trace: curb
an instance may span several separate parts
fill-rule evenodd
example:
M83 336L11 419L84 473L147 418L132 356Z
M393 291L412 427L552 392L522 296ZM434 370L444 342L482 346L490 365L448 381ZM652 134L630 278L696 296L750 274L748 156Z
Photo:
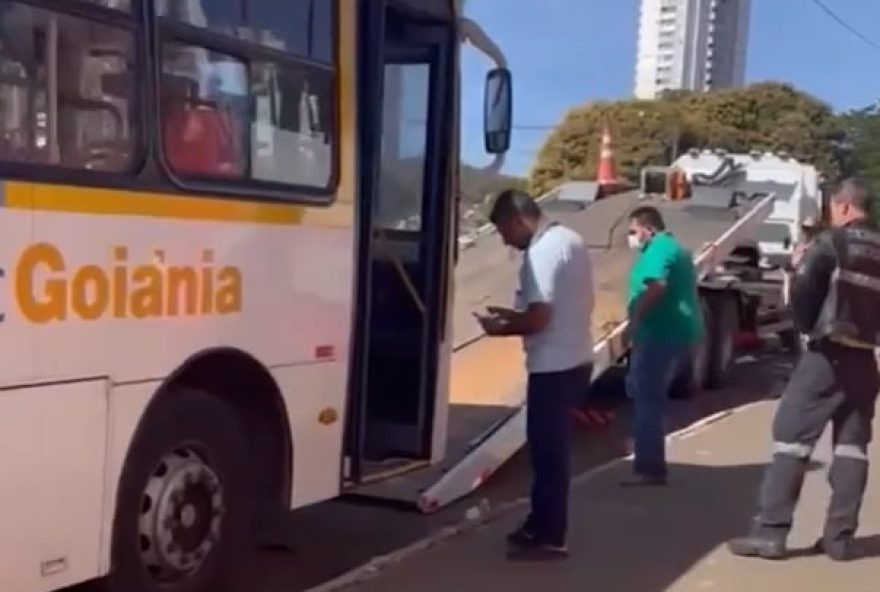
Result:
M490 524L515 510L528 505L529 497L521 497L504 503L484 513L477 519L465 519L453 525L442 528L436 532L397 550L374 558L365 564L315 587L309 589L305 592L337 592L359 584L363 584L380 576L384 570L401 563L433 547L450 539ZM721 411L701 419L667 435L666 442L671 443L678 440L684 440L705 431L714 425L744 411L773 402L766 399L742 405L732 409ZM571 487L581 486L594 477L616 467L625 461L632 459L633 455L629 454L612 460L576 475L571 481Z

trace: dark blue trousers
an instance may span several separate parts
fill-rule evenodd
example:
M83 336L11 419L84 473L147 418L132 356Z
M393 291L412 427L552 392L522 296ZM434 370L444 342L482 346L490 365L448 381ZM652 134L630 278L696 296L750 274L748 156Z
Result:
M592 364L586 364L567 370L557 372L529 374L527 390L527 436L533 473L533 484L531 494L531 512L524 527L541 543L561 546L565 544L568 515L568 499L570 476L569 462L570 452L571 411L578 398L582 397L588 387L592 369Z
M649 342L633 345L627 379L627 392L633 400L634 414L634 469L636 473L652 477L665 477L667 473L665 445L664 414L669 390L678 371L690 355L692 349L688 346Z

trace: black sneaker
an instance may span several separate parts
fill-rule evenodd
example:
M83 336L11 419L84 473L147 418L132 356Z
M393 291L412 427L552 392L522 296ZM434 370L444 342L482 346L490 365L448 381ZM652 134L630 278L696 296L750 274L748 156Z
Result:
M513 547L508 551L507 558L512 561L522 561L526 562L531 561L546 561L563 560L569 557L569 553L567 547L540 543L536 543L525 547Z
M531 533L524 525L513 532L507 535L506 539L508 544L514 547L524 548L537 545L537 541L533 533Z

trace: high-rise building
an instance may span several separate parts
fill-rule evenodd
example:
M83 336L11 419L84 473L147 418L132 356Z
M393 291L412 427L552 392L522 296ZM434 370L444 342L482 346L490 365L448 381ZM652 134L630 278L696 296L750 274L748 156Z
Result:
M638 40L635 91L636 98L652 99L665 90L685 89L699 91L740 86L744 82L751 0L642 0Z

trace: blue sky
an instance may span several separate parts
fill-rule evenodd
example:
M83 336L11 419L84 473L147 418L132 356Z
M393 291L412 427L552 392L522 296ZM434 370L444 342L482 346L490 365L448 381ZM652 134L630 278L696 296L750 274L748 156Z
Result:
M476 20L505 51L514 79L514 125L551 126L558 122L568 108L595 99L626 99L632 95L639 0L467 0L467 16ZM790 82L841 110L866 105L880 99L880 50L871 48L822 12L811 0L752 0L747 81L777 80ZM466 162L479 166L490 162L482 148L482 80L490 65L487 59L470 47L463 52L463 155ZM880 0L825 0L826 5L880 45ZM548 130L515 129L504 172L526 174Z

